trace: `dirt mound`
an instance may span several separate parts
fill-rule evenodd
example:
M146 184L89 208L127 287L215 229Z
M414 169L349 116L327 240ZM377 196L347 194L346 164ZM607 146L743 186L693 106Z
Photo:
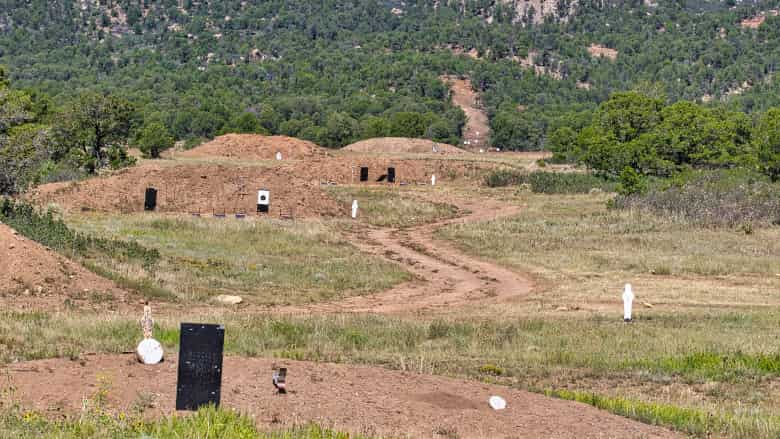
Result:
M389 168L395 168L397 184L430 184L431 175L436 175L439 182L448 182L458 180L474 181L482 178L486 171L496 166L492 163L472 161L463 161L455 159L445 159L427 158L423 159L401 158L396 158L367 155L365 156L346 156L335 159L322 160L318 166L311 166L307 163L298 163L290 167L298 178L317 179L338 184L359 184L360 167L369 167L369 180L366 184L386 184L386 178Z
M259 166L231 166L215 164L180 164L161 162L141 165L112 174L74 183L57 183L40 186L28 196L38 204L44 205L53 203L68 211L96 211L129 213L143 211L145 188L152 187L158 190L157 211L162 212L216 214L256 213L258 189L265 189L271 192L270 215L277 217L282 213L300 217L319 216L331 216L342 213L343 207L324 192L316 179L308 180L304 175L298 175L288 166L263 167ZM317 168L316 162L308 162L307 167Z
M389 137L387 138L377 138L364 140L347 146L342 149L346 151L365 153L428 153L451 154L462 154L467 152L452 145L439 143L424 139L401 138Z
M261 428L274 428L312 422L351 432L369 432L373 435L428 438L439 437L482 438L549 437L564 438L601 437L643 437L648 438L677 437L671 432L616 416L586 405L546 397L506 387L456 379L394 371L378 368L280 360L225 357L222 382L222 405L252 416ZM141 395L152 395L154 406L146 413L150 415L173 414L175 405L177 359L171 356L160 366L144 366L136 362L132 355L85 356L81 362L59 359L8 365L9 385L13 385L23 405L57 418L63 415L62 411L74 415L80 412L84 399L91 398L107 383L107 408L129 412ZM276 364L288 367L288 395L277 395L271 385L271 371ZM487 402L492 395L499 395L507 400L507 409L493 412Z
M256 211L258 189L265 189L271 191L271 216L277 217L281 214L305 217L345 215L349 208L330 197L323 189L323 185L336 184L359 184L360 167L369 167L369 184L386 184L388 168L395 167L397 184L429 184L434 174L441 183L461 179L471 181L479 179L494 165L489 163L451 159L420 159L347 156L341 157L313 158L303 161L275 162L269 166L224 164L178 163L171 161L146 162L140 165L80 182L56 183L39 186L25 197L40 205L54 204L67 211L93 211L130 213L143 211L145 189L151 187L158 190L157 211L164 212L214 214L252 213Z
M114 301L126 301L126 294L111 282L88 271L79 265L31 240L26 239L5 225L0 224L0 286L0 303L16 308L25 309L47 309L64 307L66 298L71 305L88 306L100 306L104 308Z
M275 160L277 152L282 153L282 160L298 160L315 157L324 157L329 155L328 151L311 142L283 136L265 136L249 134L227 134L187 151L177 153L176 157L203 158L225 158L251 160Z

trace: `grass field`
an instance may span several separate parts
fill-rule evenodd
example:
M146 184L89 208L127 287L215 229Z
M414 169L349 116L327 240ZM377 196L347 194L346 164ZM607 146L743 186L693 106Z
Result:
M609 195L539 195L523 192L497 191L497 196L503 196L523 206L523 212L517 216L486 223L453 225L439 232L438 237L450 240L463 250L534 274L542 280L543 288L549 287L555 294L540 294L540 300L572 305L618 300L624 283L633 282L639 300L655 304L753 306L780 305L780 227L757 229L748 235L743 230L704 228L631 212L609 210L606 206Z
M731 229L709 228L606 208L608 194L538 195L515 189L479 189L447 188L449 195L489 197L524 206L519 216L482 223L453 225L439 231L437 237L452 242L463 250L529 274L535 281L534 294L519 301L446 311L439 315L318 315L299 316L241 315L218 308L206 314L159 316L155 335L169 351L177 349L179 322L187 319L226 324L226 351L232 355L375 365L400 370L472 378L541 392L553 397L583 402L639 421L666 426L699 437L780 438L780 258L780 228ZM300 303L378 290L409 278L397 266L361 255L336 233L345 229L341 222L246 222L144 215L118 217L91 215L67 218L70 225L93 234L134 241L159 250L163 258L153 271L97 260L90 262L130 278L150 279L175 293L180 299L201 301L221 292L239 293L254 303ZM76 358L87 352L120 353L137 344L137 316L33 312L4 312L0 314L0 359L2 363L56 357ZM429 222L455 214L451 206L424 203L410 190L333 188L341 199L360 198L367 223L400 227ZM633 283L637 298L634 324L623 324L620 297L625 282ZM4 422L19 437L32 437L23 424L25 414L11 413ZM315 426L280 437L322 437ZM165 420L140 426L149 432L174 421ZM248 437L267 437L253 430Z
M363 255L339 236L330 225L320 222L289 222L249 219L245 220L175 217L156 215L86 215L69 217L66 222L78 230L95 235L135 241L147 247L159 249L162 259L151 271L137 264L120 263L112 259L87 261L93 265L130 279L170 291L180 300L204 302L219 294L239 294L251 303L272 305L301 304L327 300L381 290L408 279L408 275L394 264Z
M454 316L427 319L355 315L291 317L242 316L216 311L211 314L159 320L155 336L172 352L178 343L178 322L184 318L226 324L226 351L231 355L289 358L299 360L369 364L407 371L469 377L539 391L549 390L558 396L612 404L623 410L643 406L657 417L653 422L701 435L717 425L677 419L688 410L718 420L717 432L732 437L776 437L780 432L780 418L774 415L780 406L780 356L776 352L780 314L776 311L730 312L655 312L628 326L617 317L588 314L496 317L489 319ZM1 333L14 335L3 340L0 360L4 362L62 356L76 358L83 352L123 352L137 343L137 320L123 316L72 315L33 313L7 313L0 316Z
M565 388L564 397L612 407L622 415L625 400L672 409L719 413L736 427L692 427L701 423L694 419L674 421L688 426L680 429L702 435L710 430L734 437L777 437L780 433L776 413L780 412L780 358L775 341L780 335L780 227L756 229L748 233L738 228L705 228L646 215L606 209L608 195L538 195L506 189L495 194L523 205L523 212L516 217L477 224L454 225L440 231L437 236L451 241L463 250L532 274L537 281L537 296L514 307L492 307L480 312L483 318L498 314L523 320L533 314L549 332L524 348L547 355L548 365L525 378L526 383L542 388ZM625 282L634 284L638 319L634 325L619 324L622 308L620 295Z
M359 219L375 226L390 227L406 227L428 223L451 218L458 214L458 210L455 206L444 203L435 203L419 199L414 188L356 187L341 186L326 188L332 197L350 206L353 200L357 200L359 205Z

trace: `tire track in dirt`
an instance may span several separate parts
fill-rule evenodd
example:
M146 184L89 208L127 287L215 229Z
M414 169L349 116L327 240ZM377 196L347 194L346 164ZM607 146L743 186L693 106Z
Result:
M271 308L274 312L289 313L329 313L344 312L389 314L393 313L434 311L480 303L493 303L521 298L531 293L533 284L530 279L497 264L472 257L465 254L446 242L434 238L434 233L440 228L453 224L485 221L513 215L519 212L522 207L483 200L475 203L457 199L454 203L462 211L470 211L465 216L405 229L371 227L350 237L353 244L365 253L379 256L401 264L414 275L415 279L378 293L351 297L342 300L304 306L276 307Z

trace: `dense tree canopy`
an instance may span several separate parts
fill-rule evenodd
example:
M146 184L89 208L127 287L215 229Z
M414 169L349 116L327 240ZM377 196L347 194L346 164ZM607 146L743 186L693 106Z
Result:
M144 146L152 157L172 138L190 145L222 133L237 132L291 135L335 148L371 136L412 136L450 143L460 143L466 115L453 104L442 75L469 76L488 115L494 147L512 150L554 148L559 159L578 160L606 173L619 176L627 166L642 174L669 175L684 167L754 167L778 178L775 106L780 108L780 17L769 11L780 8L780 0L760 0L734 3L712 0L641 2L595 1L557 2L558 13L545 17L515 9L511 1L370 0L366 1L242 0L206 1L132 0L83 1L0 0L0 63L10 68L0 72L0 131L3 154L35 156L21 181L34 181L126 164L127 138ZM764 22L757 26L742 25L748 17Z
M551 136L551 144L557 160L579 162L603 174L614 176L624 175L633 179L634 173L666 177L685 170L743 167L764 172L773 179L777 179L777 161L780 142L780 109L774 108L757 117L756 124L742 112L707 107L686 101L665 105L660 100L633 92L616 94L600 105L594 115L592 123L578 130L568 126L559 127Z
M779 7L776 0L742 3L736 6L717 1L660 1L655 7L640 3L580 1L569 17L569 2L559 2L559 14L534 23L533 14L517 13L510 2L413 0L357 1L209 1L177 3L164 0L112 0L101 2L3 0L0 5L0 62L10 65L20 87L36 87L50 93L59 105L78 98L77 90L90 89L122 96L137 106L143 119L154 113L177 140L208 137L232 130L296 135L332 146L379 134L408 134L457 143L461 139L462 114L453 108L440 74L468 74L481 94L495 134L494 145L505 149L537 149L545 146L563 113L591 111L614 92L644 86L643 93L671 100L710 100L752 113L780 105L780 89L773 77L780 59L780 18L766 11ZM594 44L613 50L617 59L592 56L587 50ZM766 21L756 29L741 26L742 19L764 15ZM479 59L454 54L474 50ZM409 125L413 117L426 126Z

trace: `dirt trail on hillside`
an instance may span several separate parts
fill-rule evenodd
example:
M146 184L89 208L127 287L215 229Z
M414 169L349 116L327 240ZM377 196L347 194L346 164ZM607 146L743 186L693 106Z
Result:
M312 422L350 432L397 437L428 438L455 437L464 438L515 438L526 437L585 438L608 437L655 438L678 437L672 432L619 417L583 404L565 401L502 386L437 376L395 371L372 367L253 358L225 357L222 381L222 405L253 417L261 429L275 429ZM85 402L104 389L108 409L130 413L139 403L152 404L144 414L150 417L174 413L176 388L177 360L173 354L158 366L142 366L130 355L94 355L75 361L59 359L13 364L1 370L0 391L11 387L24 406L33 408L53 417L78 416ZM271 383L272 368L280 366L288 367L288 395L277 395ZM499 395L507 401L507 409L500 411L491 410L487 402L492 395Z
M467 122L463 134L464 147L469 150L477 150L489 147L489 126L487 114L480 106L478 94L473 91L470 79L460 79L454 76L443 76L441 79L451 87L453 103L461 108L467 116Z
M533 281L513 271L493 263L467 255L445 242L434 238L435 231L450 224L485 221L513 215L520 211L521 206L504 204L496 201L480 200L469 201L458 199L446 200L469 214L457 218L405 229L371 227L351 237L351 241L362 251L400 263L415 276L415 280L375 294L356 296L334 302L316 304L304 306L270 307L274 312L293 313L328 313L335 312L390 313L437 311L447 310L461 306L515 300L530 295Z

